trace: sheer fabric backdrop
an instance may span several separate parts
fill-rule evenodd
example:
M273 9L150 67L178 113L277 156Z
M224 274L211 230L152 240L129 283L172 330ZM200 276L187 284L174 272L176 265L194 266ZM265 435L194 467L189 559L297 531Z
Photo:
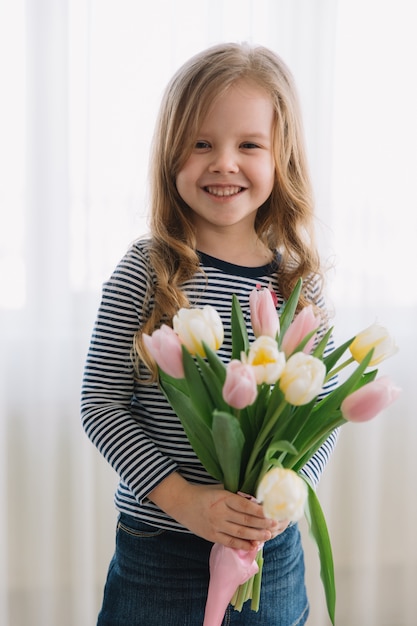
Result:
M2 91L0 110L0 622L1 626L89 626L95 622L108 562L111 556L116 515L111 501L117 478L86 439L79 422L79 393L84 359L102 285L131 240L146 230L147 199L146 174L149 144L161 93L174 70L192 54L218 41L247 40L274 48L291 66L300 91L317 205L319 235L323 256L331 262L327 297L335 310L336 337L341 341L378 319L390 327L401 349L397 356L381 366L404 390L400 400L377 420L362 426L346 426L319 489L333 542L338 590L338 626L412 626L416 616L417 540L416 464L415 371L417 295L410 269L416 266L417 93L414 60L417 56L412 1L348 0L155 0L147 6L134 0L0 0L0 64ZM316 553L303 527L312 611L309 623L319 626L327 624Z

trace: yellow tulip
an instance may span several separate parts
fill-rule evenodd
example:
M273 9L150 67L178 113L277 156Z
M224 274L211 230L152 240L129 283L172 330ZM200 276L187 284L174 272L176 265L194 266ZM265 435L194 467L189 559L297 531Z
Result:
M371 367L376 365L397 352L398 348L385 327L377 323L374 323L356 336L349 349L354 360L361 363L370 350L374 350L371 362L369 364Z
M285 354L279 351L276 341L272 337L266 336L260 336L251 344L248 355L242 354L242 361L251 365L254 369L256 381L258 385L263 383L274 384L279 378L285 366Z

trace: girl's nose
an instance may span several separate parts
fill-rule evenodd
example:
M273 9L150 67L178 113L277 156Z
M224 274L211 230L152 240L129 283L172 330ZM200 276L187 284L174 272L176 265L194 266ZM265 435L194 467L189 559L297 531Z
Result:
M213 153L213 157L209 167L209 171L213 173L219 173L223 174L230 173L234 173L238 172L239 168L235 152L229 149L224 149L222 150L218 150Z

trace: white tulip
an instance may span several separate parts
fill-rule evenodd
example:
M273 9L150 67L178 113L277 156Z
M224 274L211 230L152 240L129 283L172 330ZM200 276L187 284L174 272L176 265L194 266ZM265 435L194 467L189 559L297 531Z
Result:
M286 401L295 406L300 406L308 403L316 397L320 392L323 386L326 374L326 368L323 362L319 359L302 352L295 352L288 360L280 378L280 387L284 394Z
M262 503L264 511L266 517L281 521L287 520L295 522L302 518L307 497L307 487L304 481L297 473L292 470L279 467L276 467L265 474L259 485L256 496L258 501Z
M203 342L210 348L216 352L223 342L224 334L223 324L219 315L214 307L208 305L202 308L192 308L188 309L184 308L180 309L173 319L173 328L180 338L181 342L188 350L193 355L197 354L201 356L205 356Z

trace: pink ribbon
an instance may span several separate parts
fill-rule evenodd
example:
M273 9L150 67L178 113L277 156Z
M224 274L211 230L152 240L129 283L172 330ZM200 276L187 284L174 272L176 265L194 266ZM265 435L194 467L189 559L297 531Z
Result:
M209 561L210 571L210 579L203 626L221 626L225 612L229 603L238 587L244 583L259 571L255 558L259 548L257 547L249 551L232 549L216 542L212 548Z

